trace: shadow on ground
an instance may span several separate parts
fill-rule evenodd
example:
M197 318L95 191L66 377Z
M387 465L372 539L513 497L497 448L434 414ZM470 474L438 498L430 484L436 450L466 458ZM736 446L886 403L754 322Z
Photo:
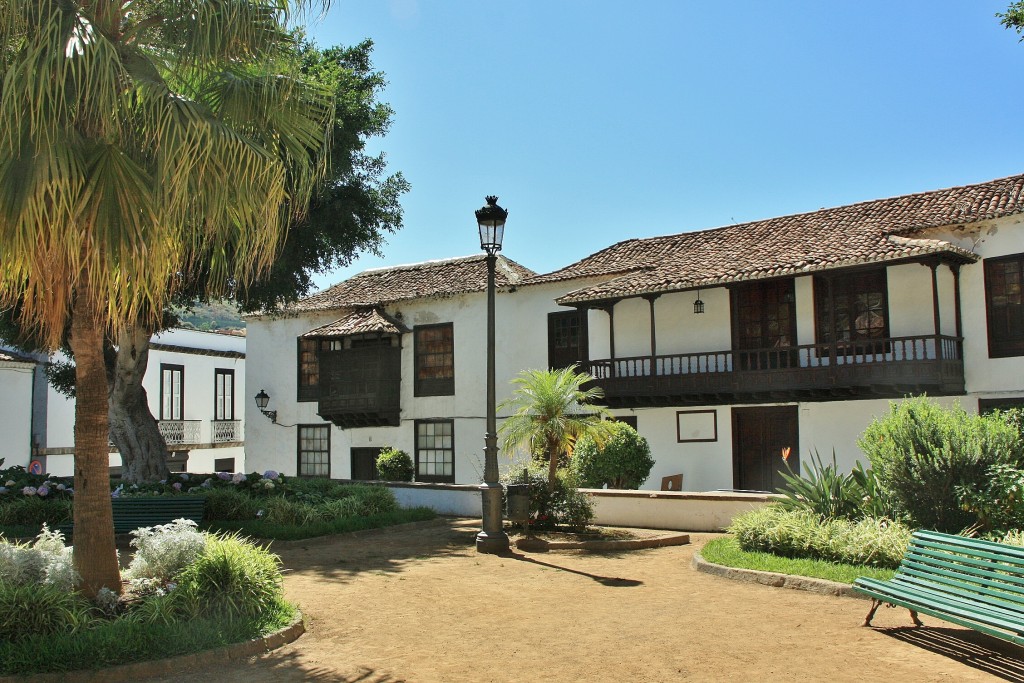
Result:
M271 550L282 557L285 574L298 573L315 573L322 578L345 582L361 574L376 572L397 573L404 571L410 563L443 558L474 545L479 524L470 520L441 518L427 522L420 522L425 533L411 535L407 525L342 535L271 544Z
M1024 683L1024 650L977 632L954 628L928 627L917 628L908 626L878 630L893 638L913 645L1008 681Z
M602 585L610 587L634 587L643 585L643 581L614 577L601 576L550 562L546 562L523 554L512 552L508 556L516 560L521 561L548 568L583 576L589 578Z

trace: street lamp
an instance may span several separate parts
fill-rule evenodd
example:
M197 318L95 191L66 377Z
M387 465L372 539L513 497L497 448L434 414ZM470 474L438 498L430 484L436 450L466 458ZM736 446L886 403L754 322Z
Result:
M497 458L496 409L495 390L495 276L497 252L501 250L504 228L508 212L497 205L497 196L487 196L485 206L475 212L479 230L481 248L486 252L488 273L487 288L487 391L484 481L480 488L482 501L482 529L476 537L476 548L479 553L503 553L509 550L509 539L503 529L502 506L502 487L499 481Z
M262 388L259 393L254 398L259 410L273 422L276 423L277 415L277 410L268 410L266 409L269 403L270 397Z

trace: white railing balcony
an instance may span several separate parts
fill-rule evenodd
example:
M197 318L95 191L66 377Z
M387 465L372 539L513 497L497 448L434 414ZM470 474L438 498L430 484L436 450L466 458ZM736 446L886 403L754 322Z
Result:
M212 426L212 443L237 442L242 440L241 427L241 420L213 420L211 424Z
M168 446L179 445L188 445L200 443L200 434L201 420L160 420L158 424L160 432Z

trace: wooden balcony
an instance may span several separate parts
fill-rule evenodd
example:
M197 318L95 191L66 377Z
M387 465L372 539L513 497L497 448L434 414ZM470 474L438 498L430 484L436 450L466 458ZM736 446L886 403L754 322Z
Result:
M400 420L401 349L397 346L377 346L319 352L320 378L318 401L318 415L343 428L382 426L399 426Z
M964 375L961 338L941 335L923 335L831 344L813 344L781 348L719 351L597 360L589 362L588 368L604 391L606 404L614 408L627 407L842 400L865 398L898 398L908 394L955 395L964 393Z

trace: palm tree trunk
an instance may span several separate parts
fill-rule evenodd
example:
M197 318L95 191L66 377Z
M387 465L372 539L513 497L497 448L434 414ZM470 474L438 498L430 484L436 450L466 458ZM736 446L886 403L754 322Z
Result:
M128 329L118 336L118 350L110 378L109 403L110 436L120 453L122 461L122 481L128 484L153 482L167 478L169 473L167 468L168 450L155 419L149 409L147 393L142 383L148 364L149 332L137 326Z
M558 440L549 440L547 447L549 457L548 492L554 492L557 480L557 470L560 456Z
M119 593L121 586L115 543L109 482L107 377L103 355L103 329L87 291L80 291L73 304L70 343L76 365L76 386L74 478L74 565L81 578L80 589L88 596L94 596L103 586ZM81 288L88 288L83 277Z

